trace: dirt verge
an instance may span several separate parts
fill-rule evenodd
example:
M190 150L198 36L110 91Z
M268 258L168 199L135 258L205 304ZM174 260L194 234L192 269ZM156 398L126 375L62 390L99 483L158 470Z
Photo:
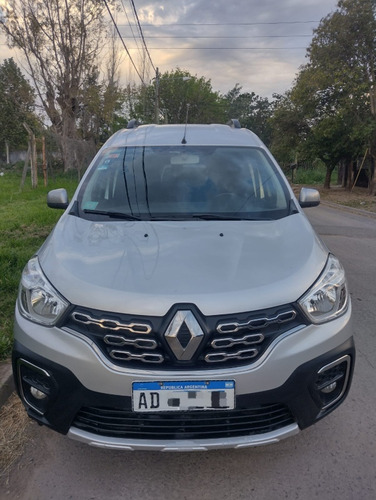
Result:
M14 392L5 404L0 410L0 481L7 485L10 470L15 463L21 456L25 446L29 439L27 429L31 422L20 400Z
M367 188L355 187L351 192L346 189L339 186L334 186L329 189L323 189L322 186L313 185L304 187L311 187L317 189L320 193L321 200L367 211L376 213L376 197L369 194ZM294 184L292 187L295 193L298 197L300 189L304 186Z

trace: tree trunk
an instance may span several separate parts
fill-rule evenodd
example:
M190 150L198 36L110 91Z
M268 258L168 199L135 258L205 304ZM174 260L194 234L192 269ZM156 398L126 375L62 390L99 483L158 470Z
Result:
M34 133L32 133L31 136L31 155L32 161L31 170L32 176L31 174L32 182L32 188L36 188L38 184L37 160L36 141Z
M348 163L347 161L347 177L345 186L348 191L351 191L353 186L354 174L354 163L353 161L349 161Z
M326 165L326 174L324 184L324 189L330 189L331 176L334 169L334 167L332 166Z
M371 167L370 172L369 185L368 190L369 188L369 194L372 196L376 195L376 189L375 170L375 159L372 155L371 158Z
M9 164L10 164L10 154L9 147L9 143L6 139L5 143L6 153L6 163Z
M36 142L34 133L32 131L29 126L25 123L23 123L24 128L27 130L29 137L30 160L31 166L31 174L32 188L36 188L38 183L37 168L37 161Z
M345 161L343 160L342 160L339 165L338 171L337 182L338 185L341 185L341 187L345 187L346 179L346 173L347 165Z
M65 116L63 118L63 128L61 138L61 144L62 156L64 167L64 173L74 168L77 168L77 164L76 157L77 157L76 150L77 146L75 117L71 114L65 113Z

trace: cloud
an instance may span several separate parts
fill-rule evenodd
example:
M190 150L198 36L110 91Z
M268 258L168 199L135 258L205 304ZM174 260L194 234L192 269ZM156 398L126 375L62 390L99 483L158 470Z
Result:
M242 0L137 0L135 4L154 67L158 67L161 72L170 71L178 67L200 77L210 78L214 90L226 93L238 83L242 86L244 91L254 92L263 97L271 97L273 93L282 93L290 88L300 66L306 62L305 55L312 36L312 31L318 24L321 19L336 8L337 0ZM117 22L126 44L138 68L142 68L144 55L138 50L133 36L137 31L131 8L127 2L123 2L127 17L122 9L118 14ZM122 83L125 84L132 80L138 85L140 81L124 50L122 69ZM14 56L14 52L10 51L6 48L4 35L0 38L1 48L1 58ZM152 68L144 77L147 82L154 76ZM127 16L133 23L133 35L128 24ZM138 48L142 45L138 38Z
M211 2L204 0L167 0L163 1L137 0L137 8L146 41L154 64L163 72L179 67L199 76L211 79L214 90L225 93L237 83L243 86L243 91L252 91L264 97L270 97L274 93L282 93L290 88L300 66L305 63L306 48L311 40L312 32L322 18L336 8L337 0L265 0L261 3L257 0L218 0ZM125 37L129 36L129 29L124 25L121 30Z

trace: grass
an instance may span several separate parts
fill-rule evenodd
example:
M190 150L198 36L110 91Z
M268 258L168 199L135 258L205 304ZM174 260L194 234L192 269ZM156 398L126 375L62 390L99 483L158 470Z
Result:
M13 314L20 277L24 266L29 259L41 245L61 215L63 211L48 208L46 202L46 195L49 190L59 187L65 187L71 197L77 185L77 173L55 176L45 188L40 178L38 188L32 189L30 179L27 177L23 190L20 190L21 171L17 169L4 169L4 175L0 177L0 360L10 356L13 334Z
M325 166L320 162L316 162L310 167L305 167L301 166L294 170L293 179L293 184L310 185L323 185L325 180L326 170ZM335 185L337 178L337 168L332 173L331 179L331 183ZM290 172L286 174L290 182L292 179L292 173Z
M49 190L60 187L65 187L71 197L77 185L77 172L72 172L65 175L57 175L49 181L48 187L44 187L42 181L36 189L31 188L30 178L27 178L24 188L20 191L21 169L6 169L0 179L0 360L5 359L10 356L13 337L13 317L19 282L23 267L29 259L41 245L61 215L62 211L48 208L46 202L46 195ZM333 202L370 210L376 211L376 197L368 197L366 189L357 188L351 193L342 189L330 189L323 197ZM309 169L299 168L294 174L294 186L298 189L298 184L309 185L323 184L325 173L325 168Z

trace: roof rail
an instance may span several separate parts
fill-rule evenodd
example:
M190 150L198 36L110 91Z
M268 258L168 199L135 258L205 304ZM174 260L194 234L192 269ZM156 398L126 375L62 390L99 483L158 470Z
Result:
M230 119L226 124L232 128L240 129L241 127L241 125L238 119Z
M127 125L127 129L130 129L137 128L140 124L137 119L133 119L129 120Z

